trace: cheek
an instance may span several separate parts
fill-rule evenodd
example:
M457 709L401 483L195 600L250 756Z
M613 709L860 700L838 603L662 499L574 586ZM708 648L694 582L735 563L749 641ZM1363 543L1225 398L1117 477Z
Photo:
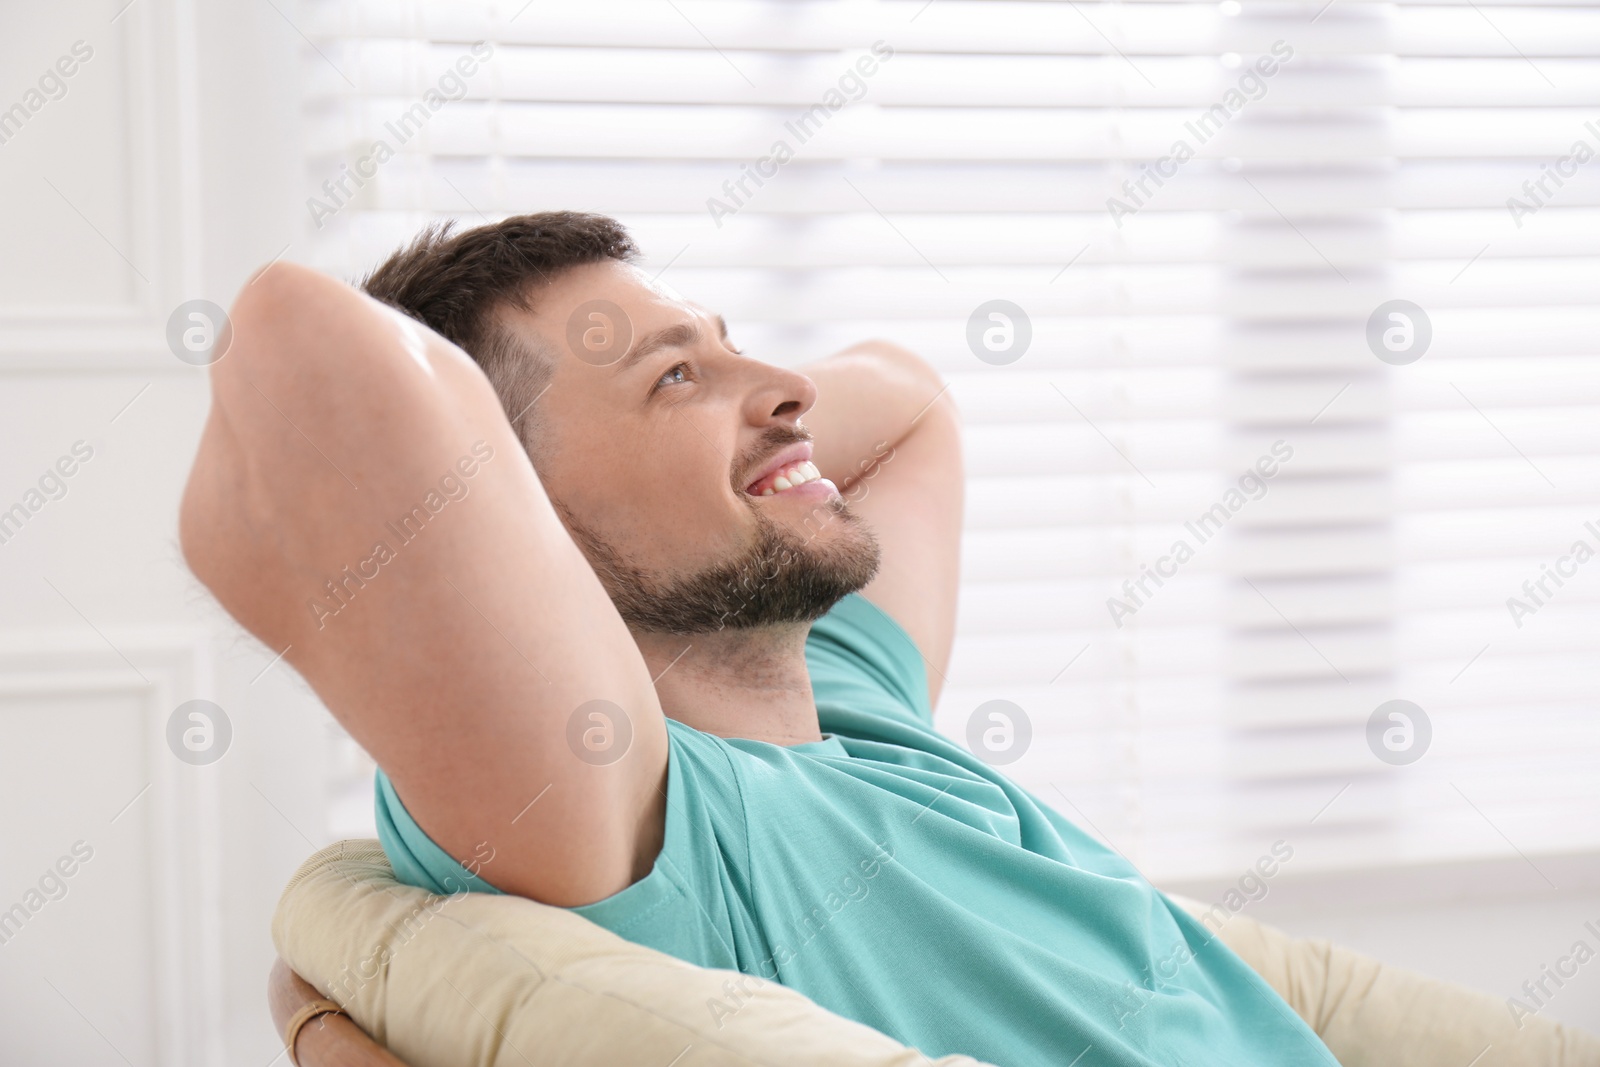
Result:
M707 470L685 471L682 465L644 453L619 460L609 460L603 469L598 461L580 472L570 470L547 480L547 493L561 501L569 515L636 565L655 570L695 564L716 556L738 542L752 522L746 504L734 498L726 478Z
M696 403L677 409L663 405L652 419L583 423L603 426L600 435L553 434L548 457L540 464L539 477L548 495L564 504L573 518L641 564L658 566L676 561L703 561L747 543L754 523L753 501L731 484L731 472L740 454L732 428L738 426L737 412L717 405Z

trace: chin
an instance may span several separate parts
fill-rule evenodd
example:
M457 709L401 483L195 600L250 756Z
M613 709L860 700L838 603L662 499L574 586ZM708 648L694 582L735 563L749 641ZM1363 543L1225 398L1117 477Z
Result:
M816 509L801 522L783 521L757 508L755 531L742 550L699 570L666 575L646 574L621 562L614 553L603 553L596 569L625 622L635 630L690 636L730 629L746 629L814 622L846 596L863 588L877 572L882 553L868 526L838 497L834 506Z

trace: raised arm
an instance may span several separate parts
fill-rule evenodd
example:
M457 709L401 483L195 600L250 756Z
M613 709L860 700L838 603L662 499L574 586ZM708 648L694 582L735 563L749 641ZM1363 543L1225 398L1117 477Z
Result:
M816 383L817 402L803 420L815 435L814 461L872 527L883 549L879 573L862 594L892 617L911 636L925 660L931 704L938 704L954 636L964 493L958 412L944 384L931 366L911 352L885 341L865 342L800 369Z
M500 888L554 905L573 906L604 898L647 873L660 845L666 753L665 723L644 661L594 572L562 526L483 374L465 353L410 319L327 276L288 264L272 266L244 288L231 311L232 344L211 372L213 404L183 502L180 540L192 570L242 624L303 674L337 718L385 769L417 823L441 846ZM627 713L633 737L626 756L604 766L579 758L569 744L569 721L581 705L607 700Z

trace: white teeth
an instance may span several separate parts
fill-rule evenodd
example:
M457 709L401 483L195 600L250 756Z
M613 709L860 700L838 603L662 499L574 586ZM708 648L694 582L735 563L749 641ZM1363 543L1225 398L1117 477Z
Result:
M815 480L820 480L822 476L820 471L813 462L807 460L779 473L770 486L762 491L761 495L765 496L799 486Z

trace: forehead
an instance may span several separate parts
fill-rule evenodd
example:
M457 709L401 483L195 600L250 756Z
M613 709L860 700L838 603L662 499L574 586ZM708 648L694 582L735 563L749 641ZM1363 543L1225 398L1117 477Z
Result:
M647 368L660 361L659 352L727 338L725 322L635 266L612 259L565 270L532 293L532 312L509 311L508 326L536 334L558 371L575 372L595 386L607 382L624 385L637 368Z
M533 324L554 339L564 338L568 324L585 321L586 307L603 301L612 305L625 316L635 335L703 315L704 311L686 300L668 285L631 264L609 259L576 267L562 272L536 292L534 300Z

